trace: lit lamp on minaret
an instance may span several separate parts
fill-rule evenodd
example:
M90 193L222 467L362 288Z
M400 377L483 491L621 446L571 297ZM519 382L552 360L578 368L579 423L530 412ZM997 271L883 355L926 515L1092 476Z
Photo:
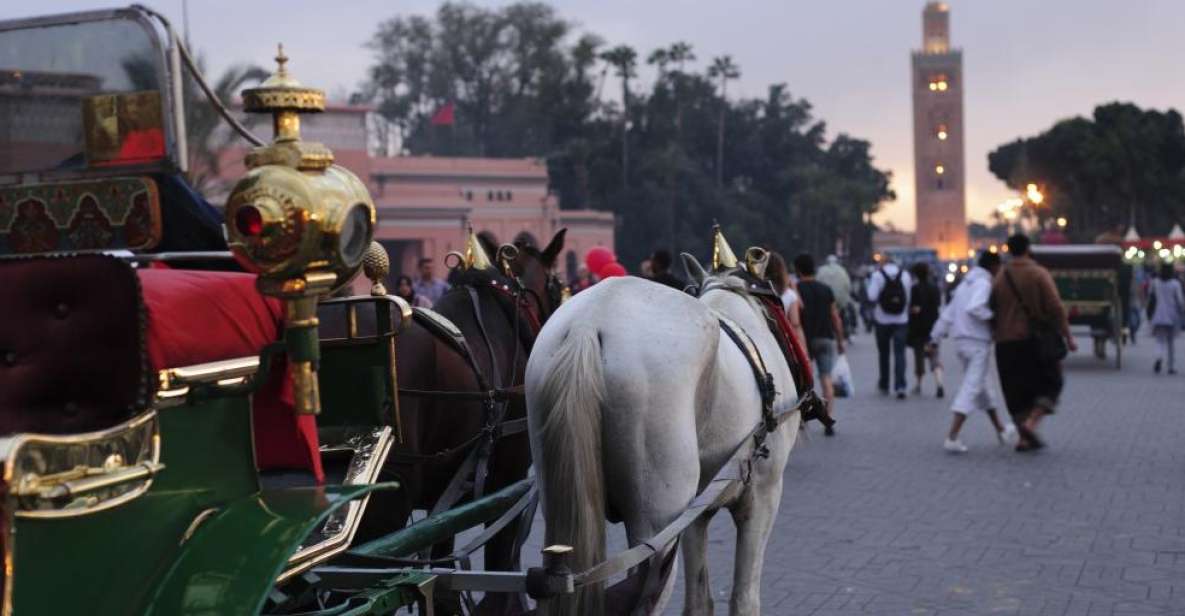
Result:
M322 91L305 87L288 74L282 46L276 58L278 71L258 87L242 91L245 111L273 114L274 139L271 144L253 149L245 158L248 173L233 188L226 205L227 233L231 250L242 267L258 274L257 285L261 293L282 299L286 308L285 345L293 377L295 405L298 413L318 414L320 405L316 371L319 358L319 342L316 306L318 298L345 284L358 272L373 235L376 213L365 185L349 171L333 164L333 154L324 145L300 140L300 114L323 111L326 99Z

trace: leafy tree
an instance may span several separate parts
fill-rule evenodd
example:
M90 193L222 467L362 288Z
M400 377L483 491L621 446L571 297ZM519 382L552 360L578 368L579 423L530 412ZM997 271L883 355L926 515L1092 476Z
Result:
M495 10L448 2L432 17L397 17L381 24L369 44L376 61L356 99L373 102L381 114L401 129L404 147L414 153L546 157L552 189L563 208L592 208L613 211L618 217L618 252L622 263L636 263L656 247L702 252L708 249L712 222L721 222L734 245L761 244L791 254L804 251L827 255L840 240L853 255L867 255L870 236L868 216L893 195L889 188L889 174L874 167L867 142L843 135L828 140L825 125L813 117L808 101L791 97L785 85L772 85L764 99L728 100L727 85L741 73L729 56L718 57L707 70L696 70L693 46L680 41L642 55L627 45L608 46L596 34L578 34L547 5L521 1ZM428 122L433 112L448 101L456 103L456 124L446 137ZM601 102L600 90L610 70L621 83L621 104ZM658 69L653 84L637 84L637 65L641 58Z
M989 170L1011 188L1022 192L1028 183L1038 183L1045 197L1036 217L1042 222L1054 216L1065 216L1069 222L1067 232L1075 241L1089 241L1103 231L1134 221L1143 234L1166 234L1174 223L1185 217L1185 131L1178 111L1143 110L1133 104L1115 102L1096 107L1091 118L1076 117L1059 122L1041 134L1002 145L988 155Z

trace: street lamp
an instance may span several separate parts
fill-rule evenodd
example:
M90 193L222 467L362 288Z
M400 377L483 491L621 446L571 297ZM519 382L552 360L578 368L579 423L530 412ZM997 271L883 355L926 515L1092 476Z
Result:
M1067 226L1068 222L1066 217L1058 217L1056 221L1058 227L1063 229Z

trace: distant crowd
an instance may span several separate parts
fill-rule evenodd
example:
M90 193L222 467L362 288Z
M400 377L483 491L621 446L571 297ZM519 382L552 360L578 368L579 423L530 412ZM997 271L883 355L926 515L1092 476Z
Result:
M910 393L921 396L927 374L932 376L935 397L945 398L944 370L938 346L949 338L965 374L950 404L953 416L943 447L954 454L968 451L959 436L968 414L985 413L1002 443L1011 443L1020 452L1037 450L1045 446L1036 429L1044 417L1055 413L1063 386L1062 357L1076 349L1064 307L1050 274L1031 257L1028 237L1019 234L1008 239L1008 263L992 250L980 253L975 264L955 284L943 289L936 273L924 262L905 267L889 259L853 275L832 255L819 267L811 255L800 254L789 263L778 253L772 251L765 275L782 301L789 323L814 364L821 392L833 417L836 397L849 396L853 386L844 348L862 320L866 331L874 334L877 350L877 391L904 401ZM1133 343L1144 313L1160 350L1153 370L1175 375L1175 337L1185 324L1185 295L1181 281L1169 263L1152 272L1137 268L1132 300L1133 312L1126 319ZM432 259L420 259L415 277L397 275L395 293L414 306L431 307L450 288L446 281L436 277ZM607 277L628 275L609 250L594 249L567 286L574 295ZM672 271L672 254L660 248L639 264L639 276L682 291L688 283ZM1002 421L989 383L993 356L1010 421ZM910 391L907 381L907 354L913 354L914 387ZM827 426L824 434L834 435L833 427Z

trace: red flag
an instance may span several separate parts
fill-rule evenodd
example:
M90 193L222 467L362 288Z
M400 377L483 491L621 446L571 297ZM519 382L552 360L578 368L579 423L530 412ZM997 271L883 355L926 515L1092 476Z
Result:
M452 101L438 109L431 119L430 124L434 126L444 125L451 126L455 124L455 105Z

